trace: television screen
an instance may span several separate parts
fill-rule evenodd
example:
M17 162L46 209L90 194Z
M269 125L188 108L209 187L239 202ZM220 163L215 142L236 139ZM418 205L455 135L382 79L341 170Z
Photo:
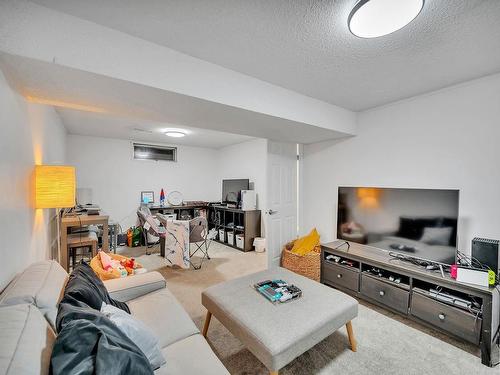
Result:
M413 189L395 188L358 187L338 187L337 238L368 245L381 249L443 264L454 264L457 242L457 231L459 196L459 190Z
M240 198L240 194L241 190L249 190L249 179L232 179L230 180L223 180L222 187L222 202L231 203L238 203Z

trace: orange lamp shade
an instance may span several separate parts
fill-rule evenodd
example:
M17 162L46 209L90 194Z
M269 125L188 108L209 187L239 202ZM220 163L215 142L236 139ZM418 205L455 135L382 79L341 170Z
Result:
M76 183L75 172L75 168L70 166L59 166L39 165L35 167L35 208L67 208L75 206L75 187Z
M360 201L360 203L361 207L370 208L375 208L379 207L379 198L381 191L381 190L377 188L363 187L362 187L357 189L357 195Z
M359 199L365 199L367 198L376 199L379 197L380 193L380 189L376 188L365 187L361 187L357 189L357 195Z

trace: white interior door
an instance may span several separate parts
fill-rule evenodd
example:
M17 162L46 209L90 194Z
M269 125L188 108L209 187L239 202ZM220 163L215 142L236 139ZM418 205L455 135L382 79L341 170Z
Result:
M282 248L284 244L296 238L297 234L297 145L295 144L273 142L269 140L268 145L268 184L266 218L266 222L268 261L269 268L280 265L280 257Z

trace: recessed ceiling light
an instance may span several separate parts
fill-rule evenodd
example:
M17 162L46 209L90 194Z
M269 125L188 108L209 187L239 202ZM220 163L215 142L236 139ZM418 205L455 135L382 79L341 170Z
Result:
M179 138L186 136L186 133L182 131L178 130L173 130L165 132L165 136L166 135L170 137Z
M424 0L359 0L351 12L348 19L348 25L351 32L355 35L362 38L374 38L389 34L402 28L416 18L422 9L424 4Z

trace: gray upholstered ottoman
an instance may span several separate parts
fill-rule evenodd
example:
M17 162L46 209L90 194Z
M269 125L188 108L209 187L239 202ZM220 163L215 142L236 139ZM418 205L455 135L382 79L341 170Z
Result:
M357 316L358 302L353 298L341 292L291 272L283 268L276 268L222 283L209 288L202 293L202 304L208 309L203 334L206 338L212 314L235 336L273 373L277 371L344 325L346 325L351 349L356 352L356 343L352 329L351 320ZM301 288L304 294L301 298L284 304L273 304L264 298L253 288L253 284L268 279L282 279Z

